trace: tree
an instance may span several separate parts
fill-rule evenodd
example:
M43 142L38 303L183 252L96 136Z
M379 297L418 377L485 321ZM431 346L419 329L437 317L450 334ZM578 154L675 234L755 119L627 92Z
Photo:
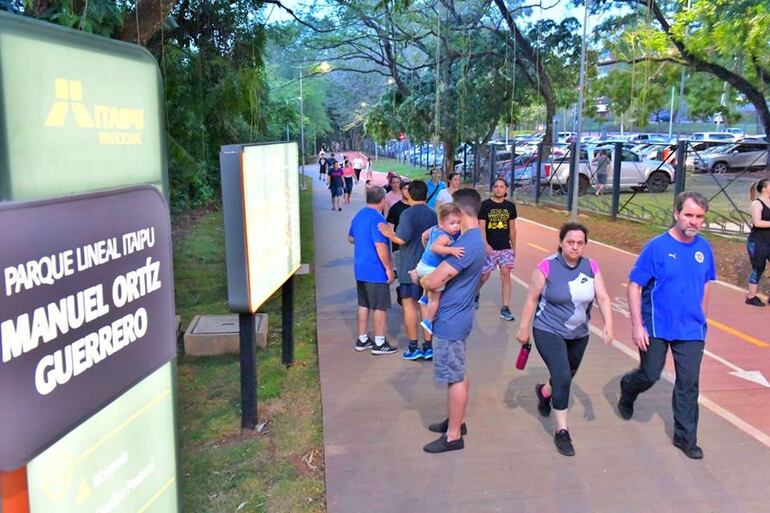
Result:
M642 56L643 59L665 60L685 65L693 71L708 73L727 83L746 98L754 107L767 136L770 137L770 112L767 101L767 95L770 90L770 58L766 43L770 40L770 5L766 2L758 2L754 0L693 0L688 10L685 0L662 2L658 0L598 0L595 5L597 10L607 10L618 5L633 8L633 16L625 16L625 20L638 23L639 19L649 17L647 38L643 41L651 52ZM770 170L770 155L767 163Z

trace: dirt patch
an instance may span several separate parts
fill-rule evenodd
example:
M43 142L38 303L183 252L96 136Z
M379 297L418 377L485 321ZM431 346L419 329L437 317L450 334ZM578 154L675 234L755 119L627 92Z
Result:
M624 220L612 221L604 216L580 213L579 217L589 227L589 238L638 254L646 242L652 237L663 231L661 227ZM706 234L714 251L719 280L745 288L750 268L744 240L729 239L716 235ZM523 217L557 229L569 219L569 213L565 211L543 206L517 204L519 215Z

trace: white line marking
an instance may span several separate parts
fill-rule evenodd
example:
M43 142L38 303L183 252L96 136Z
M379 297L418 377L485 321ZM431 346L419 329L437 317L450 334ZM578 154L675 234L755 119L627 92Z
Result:
M742 419L733 413L709 399L700 393L698 402L718 416L742 431L770 449L770 436ZM613 338L611 345L638 362L640 358L637 351L634 350ZM661 375L667 382L674 384L675 378L671 373L664 369ZM512 279L525 289L529 289L529 284L512 274ZM589 323L589 330L597 336L602 337L602 331L594 325ZM725 360L724 363L733 368L740 369L734 366Z

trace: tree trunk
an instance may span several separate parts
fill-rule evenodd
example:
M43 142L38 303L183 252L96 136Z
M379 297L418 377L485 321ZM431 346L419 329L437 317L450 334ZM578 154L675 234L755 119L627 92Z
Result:
M445 178L449 176L449 174L454 172L455 164L455 160L456 144L453 138L448 140L443 140L442 143L444 148L443 175Z
M175 6L179 0L138 0L137 9L130 12L126 13L123 17L123 26L114 37L121 40L142 45L146 45L161 28L169 13ZM137 18L137 11L138 9L138 21Z

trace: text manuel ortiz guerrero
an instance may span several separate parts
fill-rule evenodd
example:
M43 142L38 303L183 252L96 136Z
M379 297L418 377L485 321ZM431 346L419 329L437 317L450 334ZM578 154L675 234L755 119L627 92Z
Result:
M41 306L0 323L0 341L2 345L2 365L6 363L108 314L112 307L121 308L161 288L160 263L148 256L140 267L115 276L105 292L105 284L99 283ZM36 366L34 380L37 393L45 395L144 336L148 329L148 312L143 306L117 319L108 324L96 328L71 343L41 357ZM77 265L73 267L73 249L7 268L4 271L6 297L40 285L51 285L56 281L91 267L98 266L153 246L155 242L154 228L147 228L94 243L75 250Z

